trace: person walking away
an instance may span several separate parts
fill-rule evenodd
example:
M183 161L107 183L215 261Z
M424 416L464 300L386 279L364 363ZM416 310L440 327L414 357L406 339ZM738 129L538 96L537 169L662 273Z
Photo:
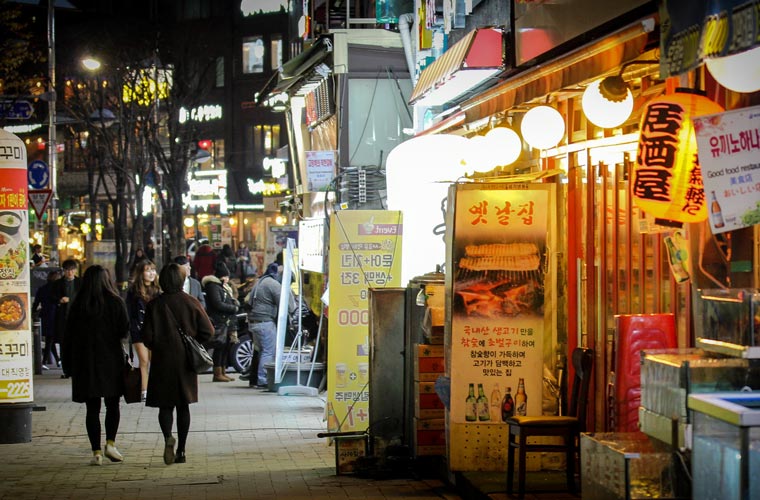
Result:
M255 386L260 388L267 387L267 375L265 365L274 361L276 351L277 323L281 293L281 277L277 263L270 263L265 272L248 295L247 301L250 306L248 317L249 330L254 343L260 354ZM288 308L289 316L295 312L295 302L290 294Z
M201 304L205 310L206 306L206 302L200 282L191 276L191 268L189 260L186 256L176 256L173 260L180 268L180 270L184 277L183 287L183 291L196 298Z
M235 253L229 244L224 244L221 251L220 255L220 259L225 265L231 274L230 278L233 278L232 274L236 272L237 266L237 258Z
M90 465L102 465L100 412L102 399L106 405L105 426L106 441L105 456L113 462L121 462L124 458L115 445L120 419L119 401L123 391L123 369L126 358L123 343L129 334L129 323L125 304L111 280L109 273L102 266L92 265L84 274L81 288L70 308L62 349L62 367L65 375L72 378L72 401L86 404L86 428L93 455Z
M177 263L170 263L162 268L158 281L164 293L148 304L143 325L142 337L145 344L152 352L152 358L146 406L159 408L158 420L164 439L164 464L186 463L186 444L191 421L189 405L198 401L198 377L188 363L178 327L182 328L183 332L201 343L206 342L214 333L214 328L205 311L194 297L182 292L183 276ZM175 411L177 423L177 440L173 436L172 431Z
M78 265L77 261L73 259L67 259L62 263L63 277L55 282L52 288L53 301L56 303L56 310L55 327L56 335L60 334L59 341L62 346L65 340L66 325L70 307L76 296L81 286L81 279L76 276ZM65 372L61 376L61 378L68 378Z
M236 314L238 310L238 302L233 296L229 283L229 269L220 261L217 265L214 275L207 276L201 281L206 295L207 313L215 328L215 333L210 346L213 350L212 356L214 363L214 368L213 382L229 382L234 379L225 375L230 343L229 334L229 326L232 321L237 321Z
M143 259L137 263L131 277L131 284L128 290L126 300L130 324L130 332L132 344L138 357L141 374L141 389L143 403L146 397L149 375L149 367L151 354L141 338L141 332L144 321L145 310L148 303L161 293L158 280L155 264L149 260Z
M236 253L237 264L236 265L236 273L242 285L248 278L256 275L256 267L252 264L250 252L245 242L241 242Z
M43 285L39 287L35 294L32 311L35 312L40 309L39 315L42 336L45 340L45 345L42 360L42 370L48 370L47 364L53 362L55 366L60 366L60 358L55 344L57 340L55 325L57 305L53 296L53 284L62 277L60 271L55 270L49 272L47 278L47 282Z
M197 279L202 281L204 277L215 274L214 272L216 261L216 255L209 244L203 244L198 248L193 260L193 267L195 268Z

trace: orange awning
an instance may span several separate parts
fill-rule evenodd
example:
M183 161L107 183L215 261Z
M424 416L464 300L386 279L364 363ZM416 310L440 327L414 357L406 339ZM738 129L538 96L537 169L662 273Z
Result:
M463 94L488 78L502 72L504 63L502 30L497 28L479 28L472 31L452 46L441 56L423 70L416 84L409 102L410 104L437 105L447 102Z
M649 37L654 36L655 18L646 18L602 39L588 44L553 61L526 71L460 104L460 108L464 111L466 124L525 103L529 102L565 88L576 86L614 70L624 63L640 56L650 42Z

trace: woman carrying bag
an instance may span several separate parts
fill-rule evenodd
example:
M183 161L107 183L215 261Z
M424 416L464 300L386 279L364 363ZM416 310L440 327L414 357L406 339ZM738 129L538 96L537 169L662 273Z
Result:
M107 271L99 265L92 265L83 275L81 288L73 302L67 319L62 352L62 366L64 374L72 379L72 401L86 404L86 428L93 455L90 464L97 466L102 465L100 412L102 399L106 408L105 423L106 438L105 457L114 462L121 462L123 457L114 445L120 421L119 401L123 391L123 369L125 361L124 343L130 334L126 308Z
M182 290L184 279L177 264L171 262L160 271L159 282L164 293L147 304L142 334L143 342L152 352L146 406L159 408L158 418L165 442L163 459L166 464L186 462L185 448L190 425L189 404L198 402L198 384L197 375L189 365L179 327L188 335L202 343L212 337L214 329L199 301ZM172 431L175 408L176 412L178 440L173 437Z
M235 380L225 374L226 370L230 341L235 341L237 332L236 324L230 327L237 320L236 316L239 306L238 300L234 298L232 290L228 284L229 280L229 269L222 263L217 263L214 275L206 276L202 282L204 291L206 295L206 306L208 315L216 329L213 339L208 345L213 351L214 369L213 382L227 382Z

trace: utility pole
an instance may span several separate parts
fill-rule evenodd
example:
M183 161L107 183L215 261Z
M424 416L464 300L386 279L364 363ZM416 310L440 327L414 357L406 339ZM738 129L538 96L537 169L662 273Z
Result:
M49 127L48 134L48 161L51 173L50 182L52 192L49 211L49 241L51 246L50 259L54 264L59 264L58 243L58 225L57 218L58 214L57 199L57 149L56 126L56 79L55 56L55 23L54 8L55 0L48 0L47 36L48 40L48 74L49 78L48 99L48 123Z

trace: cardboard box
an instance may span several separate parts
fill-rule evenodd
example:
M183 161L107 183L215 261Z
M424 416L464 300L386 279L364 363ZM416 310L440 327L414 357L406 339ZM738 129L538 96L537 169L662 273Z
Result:
M333 438L334 442L336 459L336 474L338 475L356 472L358 460L368 455L368 440L367 435L360 435L358 436L337 436Z
M417 358L444 358L444 349L442 345L417 344Z
M421 381L416 384L416 388L417 394L436 394L435 389L435 382L431 381Z
M445 409L441 408L428 409L422 408L415 406L415 413L414 417L421 419L441 419L445 418Z
M445 430L445 418L423 419L419 418L415 418L415 428L419 430Z

